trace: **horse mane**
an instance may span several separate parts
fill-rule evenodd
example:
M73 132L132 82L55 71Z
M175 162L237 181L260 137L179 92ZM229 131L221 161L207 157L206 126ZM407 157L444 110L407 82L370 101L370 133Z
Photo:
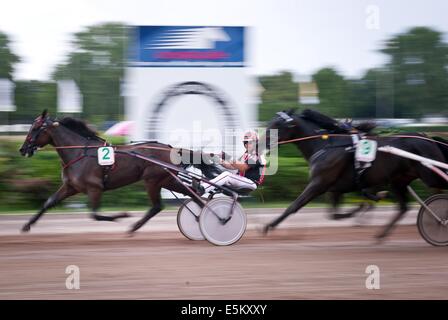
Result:
M88 126L84 121L70 117L66 117L58 121L60 124L74 132L75 132L82 136L86 138L90 138L97 139L104 141L104 139L100 138L96 132L90 128Z
M362 132L369 133L374 130L377 126L373 121L364 121L355 126L353 127Z
M321 128L327 130L332 133L352 133L352 130L355 130L366 133L371 133L372 130L376 128L376 124L371 121L365 121L353 126L351 122L341 123L338 121L317 111L309 109L305 109L300 116L305 119L310 121L317 125Z
M309 109L305 109L301 114L300 116L306 120L308 120L319 126L319 127L327 130L331 132L335 132L348 133L350 131L344 128L340 127L338 121L319 112L314 110Z

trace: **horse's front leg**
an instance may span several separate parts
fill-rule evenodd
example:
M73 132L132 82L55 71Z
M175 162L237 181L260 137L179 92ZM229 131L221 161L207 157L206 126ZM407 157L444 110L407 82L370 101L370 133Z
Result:
M93 219L97 221L115 221L116 219L129 217L130 215L126 213L121 213L114 215L110 216L106 216L98 214L97 213L100 207L102 192L104 191L100 188L92 188L88 189L87 194L89 199L89 203L92 211L90 215L92 219Z
M63 200L69 197L78 193L74 188L67 184L63 184L59 189L59 190L49 197L39 212L33 216L31 218L22 228L22 232L28 232L33 224L37 222L42 215L49 209L55 206Z
M136 222L129 231L128 233L131 235L136 231L141 228L144 224L158 213L163 210L161 195L161 187L150 181L145 181L147 192L150 199L152 203L152 206L141 219Z
M395 183L391 185L392 190L395 194L399 203L399 207L397 212L390 221L379 234L376 235L377 242L381 242L390 232L396 224L404 215L408 211L408 207L407 188L408 183Z
M270 223L266 225L263 229L263 233L266 234L269 230L273 229L281 222L287 217L291 214L296 212L312 200L318 196L324 193L328 190L328 183L326 183L321 179L315 178L308 184L304 190L288 208L284 212L282 215L275 219Z

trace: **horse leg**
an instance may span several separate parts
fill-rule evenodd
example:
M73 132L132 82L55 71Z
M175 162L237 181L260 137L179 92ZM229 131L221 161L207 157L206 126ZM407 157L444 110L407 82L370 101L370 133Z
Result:
M296 199L284 212L282 215L275 219L270 223L266 225L263 229L263 233L266 234L269 230L274 228L287 217L291 214L296 212L305 205L312 200L318 196L326 192L328 188L326 183L325 185L320 179L315 179L307 185L305 189Z
M374 206L371 202L364 201L357 206L346 213L342 214L338 214L336 209L334 214L330 217L335 220L339 220L353 217L360 212L364 214L374 208ZM363 195L367 197L369 199L377 202L387 197L388 192L386 191L382 191L378 192L374 195L369 193L368 197L363 191ZM333 201L333 206L336 207L339 203L339 200L336 200L332 199ZM335 205L334 201L338 201Z
M383 230L383 231L376 235L375 238L379 241L380 241L386 237L390 232L395 225L404 215L408 210L407 201L408 201L407 196L407 184L400 184L398 185L392 185L392 191L396 194L398 202L399 202L399 209L395 216L392 219L386 226Z
M129 235L133 233L143 226L144 224L158 213L163 210L162 202L161 197L161 190L160 186L153 185L148 182L146 182L147 191L152 203L152 206L141 219L136 222L129 231Z
M350 218L354 216L354 215L365 207L365 203L362 203L357 207L346 213L338 213L338 208L342 198L343 194L338 192L331 192L330 194L331 212L333 212L329 217L334 220L338 220Z
M329 214L329 218L332 219L337 219L339 206L341 202L342 196L344 194L337 192L330 192L329 195L330 205L331 205Z
M364 210L366 211L370 210L370 209L372 206L366 202L363 202L353 209L352 209L346 213L340 214L337 213L333 214L333 219L336 220L340 220L349 218L353 217L359 212Z
M59 189L59 190L49 197L39 212L33 216L31 218L22 228L22 232L28 232L33 224L37 222L44 213L49 209L55 206L63 200L77 193L79 193L73 188L67 184L63 184Z
M97 221L114 221L120 218L130 217L127 213L121 213L114 215L110 216L106 216L98 214L96 213L99 209L101 200L102 190L98 188L91 188L93 189L89 189L87 193L88 195L90 206L92 211L90 215L91 218Z

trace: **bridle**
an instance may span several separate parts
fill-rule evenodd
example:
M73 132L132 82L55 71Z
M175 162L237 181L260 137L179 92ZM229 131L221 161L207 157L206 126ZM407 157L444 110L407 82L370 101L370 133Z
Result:
M51 122L48 116L44 118L41 117L43 116L38 116L40 117L36 118L32 126L32 128L37 125L37 129L31 129L29 133L27 135L26 140L28 143L28 149L32 149L34 152L38 147L36 144L36 142L42 132L44 132L51 124Z

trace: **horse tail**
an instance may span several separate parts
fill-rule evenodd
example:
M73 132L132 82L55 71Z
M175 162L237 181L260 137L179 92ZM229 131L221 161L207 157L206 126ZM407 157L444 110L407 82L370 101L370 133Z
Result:
M448 140L445 139L440 137L432 137L432 139L436 141L440 142L442 143L437 143L438 146L443 154L445 158L445 162L448 163Z

